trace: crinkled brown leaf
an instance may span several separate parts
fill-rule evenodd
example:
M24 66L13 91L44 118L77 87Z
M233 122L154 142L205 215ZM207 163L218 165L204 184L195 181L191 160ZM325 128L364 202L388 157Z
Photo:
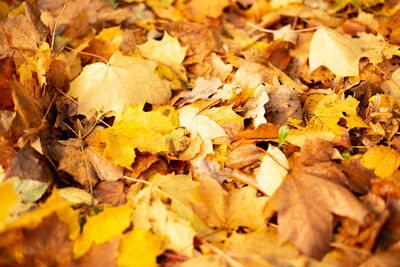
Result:
M332 240L333 222L333 214L351 218L361 225L365 222L368 211L350 191L331 180L329 176L335 176L341 172L336 166L330 166L322 172L317 173L313 173L313 169L317 170L321 168L317 162L308 167L302 164L300 160L293 167L292 173L285 179L281 185L269 200L266 207L266 212L269 217L275 209L278 214L278 225L280 242L290 241L304 254L316 258L321 259L325 253L329 250L329 244ZM315 140L308 140L302 149L301 153L302 163L307 157L307 148L323 149L327 142Z

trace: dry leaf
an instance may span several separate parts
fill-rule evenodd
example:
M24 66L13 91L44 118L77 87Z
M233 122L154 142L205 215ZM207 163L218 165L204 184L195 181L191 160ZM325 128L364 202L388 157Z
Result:
M143 111L143 104L136 107L128 107L116 121L112 127L99 131L96 135L91 138L91 142L98 143L106 143L104 155L117 165L131 169L131 165L135 159L135 148L142 152L156 153L169 151L169 145L165 136L178 126L177 121L177 114L173 108L166 106L158 110L147 112ZM168 115L163 115L164 113Z
M278 214L278 220L279 238L280 242L290 241L304 254L314 258L321 259L328 250L332 238L333 224L333 214L351 218L361 225L365 222L368 211L350 191L334 182L328 177L336 177L339 170L333 166L329 168L321 166L317 163L310 166L306 166L299 162L294 167L292 172L282 183L272 196L267 203L266 210L268 218L275 209ZM305 142L300 155L303 159L308 157L303 151L311 146L317 147L319 143L323 144L325 141ZM321 173L315 173L317 169L321 169Z
M105 113L110 112L119 118L128 105L136 106L145 101L157 105L163 105L167 103L171 95L168 82L160 78L154 73L156 66L156 62L136 57L123 56L120 52L116 51L110 59L108 64L100 63L96 63L86 66L81 73L71 84L68 95L77 98L79 102L83 107L78 107L78 113L84 115L89 118L94 113L98 112Z
M311 41L310 48L309 60L310 72L321 66L327 66L337 77L358 76L359 72L358 66L359 64L359 60L362 56L362 51L359 47L349 36L343 35L332 29L322 26L320 26L318 30L315 32Z
M152 39L147 40L147 42L143 44L138 46L138 48L142 56L148 59L160 62L173 67L182 63L185 57L187 48L181 46L177 38L174 38L169 35L168 32L164 32L164 35L161 41L159 41Z

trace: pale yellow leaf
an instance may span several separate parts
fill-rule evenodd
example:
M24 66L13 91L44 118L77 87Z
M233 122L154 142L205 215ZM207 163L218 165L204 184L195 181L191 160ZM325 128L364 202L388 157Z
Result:
M271 196L280 185L287 173L287 169L289 168L288 163L286 157L279 148L269 145L266 155L263 158L260 167L255 170L256 178L259 185L263 192Z
M361 164L367 168L372 169L376 175L382 178L388 178L397 170L400 165L400 153L396 150L388 146L376 145L371 148L365 153L361 159Z
M138 227L146 231L152 230L156 235L165 237L163 244L163 249L171 249L188 256L192 256L193 246L193 239L196 233L192 227L190 222L169 209L166 203L164 203L155 190L150 187L147 187L138 193L133 200L133 205L135 209L132 215L132 220L135 227ZM168 202L167 198L163 201Z
M236 229L240 227L246 227L252 230L256 230L262 226L265 222L265 216L263 211L266 202L268 198L264 196L265 197L257 197L257 189L251 186L241 187L243 188L233 190L229 195L227 209L226 214L227 221L226 223L228 228L232 229Z
M270 2L270 6L275 9L285 7L294 4L301 4L304 2L301 0L271 0Z
M309 60L310 72L321 66L325 66L331 70L337 77L358 76L359 72L359 60L362 56L362 51L356 43L349 36L343 35L332 29L322 26L314 33L311 42L310 47Z
M135 106L140 104L145 101L152 104L161 105L166 104L171 96L171 92L169 86L169 82L161 79L158 75L154 73L157 63L152 61L137 57L124 56L118 51L112 55L109 61L109 65L102 63L96 63L85 66L82 72L71 84L68 95L77 98L79 103L83 106L78 108L78 113L89 117L90 113L86 109L90 110L92 113L101 112L105 113L110 112L119 118L125 108L129 105Z
M359 45L363 52L362 56L367 57L372 64L376 65L382 62L385 58L390 59L394 56L400 56L400 50L399 46L393 45L386 41L383 36L379 34L375 35L371 33L360 32L358 34L359 38L357 38L353 41Z
M182 47L179 42L178 39L171 36L165 31L162 40L160 41L152 39L148 39L146 43L138 46L138 48L142 56L148 59L156 61L163 63L172 67L182 63L185 57L186 53L187 47Z
M206 116L199 114L199 108L188 106L179 109L179 121L181 126L186 128L191 134L191 140L197 136L201 137L203 149L202 147L201 157L213 152L212 140L218 137L224 137L228 135L225 132L222 127L212 120L211 120Z

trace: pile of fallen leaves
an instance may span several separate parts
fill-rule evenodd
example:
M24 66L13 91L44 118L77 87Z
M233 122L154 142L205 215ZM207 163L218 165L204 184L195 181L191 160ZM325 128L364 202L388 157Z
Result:
M394 0L270 0L56 0L1 0L0 8L0 266L359 266L400 266L400 4Z

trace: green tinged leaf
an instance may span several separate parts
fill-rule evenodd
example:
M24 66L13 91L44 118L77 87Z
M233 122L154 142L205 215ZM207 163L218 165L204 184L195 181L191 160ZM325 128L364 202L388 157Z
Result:
M279 132L278 138L279 136L279 141L278 148L280 148L283 144L286 139L287 135L288 137L289 130L289 126L287 125L283 125L285 126L280 127Z

